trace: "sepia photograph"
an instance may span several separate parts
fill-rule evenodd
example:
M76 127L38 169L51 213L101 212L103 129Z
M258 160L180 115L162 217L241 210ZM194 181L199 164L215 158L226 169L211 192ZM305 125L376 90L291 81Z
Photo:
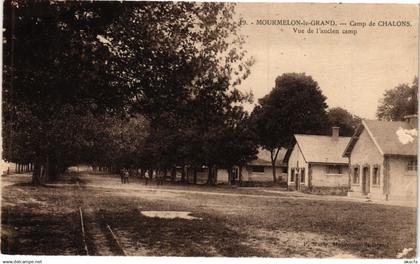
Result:
M47 256L70 256L76 262L79 256L123 256L122 261L136 257L156 257L154 261L163 261L161 257L212 257L258 261L262 259L388 259L417 263L418 137L419 4L414 4L226 2L4 0L2 10L1 175L1 263L18 263L41 264Z

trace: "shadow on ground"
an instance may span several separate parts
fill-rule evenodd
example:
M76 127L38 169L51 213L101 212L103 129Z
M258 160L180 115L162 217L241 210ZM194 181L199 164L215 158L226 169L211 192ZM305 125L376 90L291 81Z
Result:
M117 214L102 210L97 214L104 215L104 220L108 223L113 223L112 228L121 233L128 234L127 239L133 244L137 244L141 246L148 252L147 255L160 256L215 256L238 257L261 256L267 256L266 252L259 250L258 251L241 243L246 238L245 235L232 230L223 221L223 219L201 213L192 215L202 218L204 220L189 220L177 218L171 219L164 219L156 217L147 217L141 214L139 210L135 209L130 211L120 212Z
M2 218L3 228L1 238L1 250L2 254L35 255L84 255L82 244L78 218L78 213L62 214L57 214L52 217L50 215L26 213L10 210L2 210ZM12 223L11 227L5 227L8 223ZM18 232L18 237L14 235L14 231ZM7 230L12 227L15 230Z

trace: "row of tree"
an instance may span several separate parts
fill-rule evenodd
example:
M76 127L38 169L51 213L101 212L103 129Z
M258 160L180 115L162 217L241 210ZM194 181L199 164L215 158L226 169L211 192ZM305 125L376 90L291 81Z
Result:
M132 166L169 170L176 165L208 166L213 172L218 165L227 167L245 162L254 157L256 148L247 131L246 122L248 116L241 103L251 97L238 91L235 87L248 76L252 60L246 59L246 52L242 49L243 39L238 33L238 25L233 19L234 5L224 3L108 2L6 1L4 5L4 31L3 136L3 156L5 160L23 164L34 163L33 182L37 184L44 179L53 180L70 165L83 162L116 168ZM214 182L214 173L209 173L209 183Z
M252 94L241 93L236 87L249 75L253 62L242 48L244 41L238 30L239 26L233 19L235 5L224 3L118 2L102 2L12 1L4 2L3 111L3 156L5 160L21 164L33 164L33 183L38 184L45 180L53 180L68 167L75 164L86 163L116 171L123 167L139 168L174 173L176 166L188 166L196 170L205 165L208 169L208 184L216 183L217 168L231 169L235 165L242 166L256 157L258 145L270 150L273 167L281 147L288 147L294 133L327 134L331 126L340 126L344 135L350 136L361 119L340 108L327 109L326 99L318 85L309 75L293 73L284 74L276 79L274 89L260 101L250 115L243 108L243 102L252 102ZM274 182L277 177L273 169Z

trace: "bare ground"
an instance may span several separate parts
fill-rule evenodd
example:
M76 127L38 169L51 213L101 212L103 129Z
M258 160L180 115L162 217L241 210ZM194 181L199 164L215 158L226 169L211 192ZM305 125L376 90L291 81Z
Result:
M118 176L81 173L67 175L57 183L37 188L30 186L30 175L9 175L2 178L2 218L1 248L3 254L60 255L85 255L80 222L79 207L83 210L87 247L90 255L182 256L277 257L319 257L393 258L405 248L416 248L416 209L411 207L383 205L330 197L317 197L287 192L277 188L219 188L199 186L145 186L140 180L132 179L130 184L122 185ZM170 219L145 216L141 211L184 211L197 218L192 220L179 218ZM413 257L416 251L412 251L406 257ZM117 240L108 232L110 227Z

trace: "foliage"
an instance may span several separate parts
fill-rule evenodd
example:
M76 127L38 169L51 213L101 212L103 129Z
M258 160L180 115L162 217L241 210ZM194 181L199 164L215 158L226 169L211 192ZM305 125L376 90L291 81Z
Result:
M275 86L269 94L259 100L259 105L256 106L252 114L253 127L258 137L258 143L264 148L270 151L273 167L277 158L277 154L281 147L289 148L294 134L319 134L323 132L328 122L326 112L327 105L325 102L326 98L322 93L316 81L303 73L286 73L277 77L275 82ZM276 182L275 170L273 168L273 178Z
M245 60L246 53L242 50L243 38L237 34L238 24L233 21L234 5L225 3L119 2L87 2L25 1L5 1L4 89L3 93L4 103L3 114L5 159L16 162L32 162L53 172L79 162L87 162L114 167L137 166L165 169L178 165L193 164L207 165L221 163L218 154L225 145L213 144L220 139L249 139L238 136L238 126L245 118L243 109L237 105L249 98L234 88L248 75L252 60ZM241 162L250 158L251 151L235 152L236 157L229 157Z
M327 113L328 118L329 122L329 127L340 127L340 136L351 136L353 135L355 130L361 123L361 118L357 116L352 114L346 110L342 108L338 107L333 107L335 108L330 108ZM330 129L327 129L326 133L331 133Z
M418 78L416 77L413 82L411 86L408 84L401 84L392 89L386 90L383 97L380 101L380 105L378 106L376 114L379 120L396 121L400 121L404 120L404 116L413 114L417 114L418 110Z

